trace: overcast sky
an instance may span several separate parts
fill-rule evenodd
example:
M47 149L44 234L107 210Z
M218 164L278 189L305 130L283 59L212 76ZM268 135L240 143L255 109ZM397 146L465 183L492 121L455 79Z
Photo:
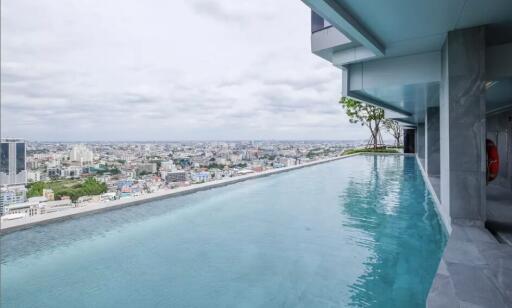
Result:
M236 139L360 139L369 136L363 127L349 123L338 101L341 90L340 70L310 52L310 10L299 0L218 1L196 0L123 0L116 1L94 0L3 0L1 4L1 122L2 136L18 137L33 140L173 140Z

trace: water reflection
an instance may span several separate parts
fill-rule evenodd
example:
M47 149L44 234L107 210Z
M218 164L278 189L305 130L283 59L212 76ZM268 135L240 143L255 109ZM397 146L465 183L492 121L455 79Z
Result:
M14 307L58 306L63 307L89 307L91 298L100 306L147 307L159 306L234 307L241 303L249 307L322 307L326 306L409 307L422 306L444 242L442 231L414 161L396 156L356 157L336 162L205 192L48 225L2 236L2 305Z
M343 222L344 227L351 229L354 235L352 239L355 245L368 249L370 255L364 263L365 271L350 287L351 306L358 307L416 307L423 306L446 240L431 200L413 157L405 157L397 156L392 159L381 156L368 156L366 161L372 168L361 168L360 173L352 173L347 187L340 197L340 209L346 218Z

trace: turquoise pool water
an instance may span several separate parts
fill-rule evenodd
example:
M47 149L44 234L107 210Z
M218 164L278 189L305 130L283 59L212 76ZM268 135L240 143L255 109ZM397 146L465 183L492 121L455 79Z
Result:
M347 307L418 307L423 306L446 240L443 230L414 158L399 156L357 156L346 159L188 195L34 228L1 236L1 307Z

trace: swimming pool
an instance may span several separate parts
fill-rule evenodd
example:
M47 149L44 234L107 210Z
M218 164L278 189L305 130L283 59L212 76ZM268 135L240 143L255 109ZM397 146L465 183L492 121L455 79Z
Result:
M37 227L1 236L1 307L236 307L414 307L423 306L446 241L446 237L414 158L395 155L369 156L352 157L328 163L197 193Z

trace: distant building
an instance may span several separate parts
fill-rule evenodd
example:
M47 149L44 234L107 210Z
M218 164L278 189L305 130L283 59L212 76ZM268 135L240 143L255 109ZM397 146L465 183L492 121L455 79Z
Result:
M167 183L172 182L185 182L187 179L187 175L185 171L173 171L175 172L171 172L167 173L166 178L167 179L165 179Z
M295 158L291 158L283 157L279 159L279 163L280 163L285 166L292 166L296 165L296 160Z
M125 170L124 173L128 178L134 178L136 176L136 172L132 170Z
M27 160L26 163L26 167L28 170L35 169L39 168L41 165L40 161L32 159L33 160Z
M176 171L176 167L173 161L171 160L172 161L167 161L161 162L161 166L160 169L164 171Z
M29 202L31 201L27 202L24 202L20 203L12 204L5 206L3 215L22 214L20 215L27 216L32 216L37 215L41 213L41 209L39 205L39 202L35 201Z
M71 161L80 162L80 164L88 163L92 163L94 158L94 155L92 150L88 149L85 145L82 144L78 145L74 145L70 153L70 159Z
M36 196L28 198L27 202L31 202L31 203L35 202L40 203L48 201L48 199L46 197L42 196Z
M139 174L143 173L148 174L153 174L157 172L157 164L155 163L142 163L137 166L137 173Z
M0 189L0 215L3 215L5 212L5 207L14 204L22 203L26 201L26 189L24 185L16 185L12 186L2 186Z
M27 174L27 178L28 182L36 182L41 181L41 172L36 170L34 171L28 171Z
M134 183L134 181L132 180L127 179L125 180L119 180L116 185L118 190L122 190L125 187L131 187Z
M201 172L199 172L191 173L191 180L194 182L206 182L210 180L210 173L205 171Z
M65 210L67 210L73 207L73 204L70 199L62 199L64 200L48 201L39 204L40 211L39 213L41 214L55 212Z
M264 170L263 166L259 165L254 165L256 166L252 166L251 169L252 170L255 172L260 172L264 171Z
M26 146L25 141L19 139L1 139L0 150L0 185L25 185L27 182L26 159Z
M250 174L255 172L254 170L248 169L242 169L244 170L240 170L236 173L239 175L245 175Z
M44 197L49 201L53 201L55 199L54 192L52 189L43 189L43 197Z
M58 167L48 167L47 170L47 177L52 179L57 178L59 178L61 175L61 169Z
M79 178L82 172L82 168L78 166L70 166L68 167L62 168L60 171L60 176L66 178Z
M167 175L168 173L177 171L177 167L176 166L172 160L168 161L165 161L161 162L160 171L160 176L162 180L166 180Z

